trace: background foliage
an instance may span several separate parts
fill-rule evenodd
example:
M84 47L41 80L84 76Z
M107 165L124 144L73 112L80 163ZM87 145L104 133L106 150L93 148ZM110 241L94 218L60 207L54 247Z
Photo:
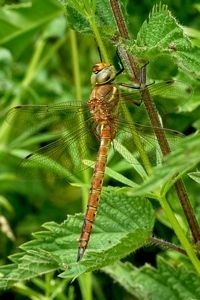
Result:
M151 246L132 252L144 244L152 229L154 221L152 206L156 217L153 233L166 240L179 244L170 224L156 200L146 202L139 193L150 193L152 188L156 188L166 183L178 170L183 173L190 170L190 174L185 179L191 202L200 221L199 190L199 174L195 168L199 160L198 154L199 140L198 136L191 136L169 159L168 164L169 168L158 168L154 175L147 183L137 190L139 196L127 195L125 190L106 190L102 200L97 226L91 245L92 259L77 265L74 260L81 223L82 215L71 216L65 221L67 216L81 211L86 194L89 182L83 178L81 182L67 185L61 181L57 183L40 180L36 182L20 180L16 165L20 157L24 157L27 148L35 149L49 137L45 134L39 134L34 137L28 131L18 139L13 134L13 128L5 122L5 115L9 108L19 104L51 104L69 100L87 100L91 89L89 80L91 71L91 66L99 60L97 46L92 33L95 29L86 16L85 7L89 13L92 6L87 0L84 7L75 1L60 1L52 0L44 1L35 0L31 1L1 1L0 22L0 119L1 123L0 136L0 177L1 241L0 256L2 267L0 285L2 289L18 282L7 292L2 292L1 298L18 299L112 299L160 299L161 295L166 295L166 299L199 299L199 280L189 260L182 255ZM167 110L168 114L162 114L164 126L189 135L198 130L200 125L199 118L199 48L200 44L199 21L199 4L195 1L166 1L171 12L184 27L184 33L190 36L192 42L185 36L185 45L181 41L181 31L173 32L175 25L170 23L168 38L160 43L149 36L150 32L155 33L156 25L160 29L162 24L158 21L151 24L143 23L148 17L154 3L150 1L142 1L139 5L131 0L122 3L129 30L137 44L126 43L126 47L131 51L150 61L148 72L148 82L174 78L186 82L193 87L194 92L191 98L177 99L169 105L158 102L161 113ZM115 47L109 40L115 30L114 22L107 1L96 1L98 11L95 22L100 28L100 34L105 37L104 43L110 57L118 68ZM130 170L115 162L111 166L116 173L109 173L104 184L114 186L129 185L128 180L131 174L131 184L139 184L138 175L132 175ZM181 210L173 192L168 195L168 199L183 229L187 234L187 228ZM90 270L98 269L101 265L103 272L83 275L71 283L71 278ZM171 37L177 48L173 56L165 51ZM103 218L111 211L110 221ZM12 254L12 264L8 265L9 261L7 257ZM145 39L149 43L146 49L142 43ZM72 235L67 239L66 233L72 229ZM27 283L20 280L33 278ZM41 227L46 221L45 232ZM57 277L61 272L64 279ZM137 118L141 120L140 109ZM125 258L119 263L115 262L121 258ZM16 249L23 244L20 252ZM131 210L133 215L125 215ZM131 199L135 207L133 212ZM120 223L115 228L117 219ZM120 284L113 283L112 278ZM116 206L111 207L113 200ZM87 170L86 177L90 177ZM106 226L97 228L102 224Z

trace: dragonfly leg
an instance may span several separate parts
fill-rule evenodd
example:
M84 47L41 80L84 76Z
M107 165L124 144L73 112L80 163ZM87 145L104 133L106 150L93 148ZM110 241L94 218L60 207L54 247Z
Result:
M156 82L154 81L152 82L147 84L146 81L146 76L147 78L146 71L146 67L149 63L149 61L147 62L141 67L140 72L140 80L139 85L128 84L124 83L120 83L119 85L129 88L141 90L142 89L144 89L154 84Z
M146 67L149 63L149 61L148 61L141 67L140 72L140 86L142 87L146 87L146 77L147 79L146 71Z

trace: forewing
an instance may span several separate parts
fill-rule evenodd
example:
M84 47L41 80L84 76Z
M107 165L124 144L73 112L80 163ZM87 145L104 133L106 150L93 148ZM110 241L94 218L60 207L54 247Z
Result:
M192 87L184 82L175 80L169 80L161 82L149 84L145 87L149 90L151 96L160 106L162 110L162 111L167 113L169 112L178 110L179 105L181 105L181 102L187 101L192 95L193 91ZM139 87L134 87L133 85L129 84L122 84L123 89L121 93L121 98L126 100L126 102L134 103L132 104L140 105L142 104L142 100ZM125 93L125 88L127 88L127 90Z
M10 109L7 114L6 118L7 122L11 125L14 133L18 132L19 134L25 132L29 132L29 134L33 134L33 133L41 130L45 130L45 128L51 129L51 131L56 132L60 131L64 129L72 127L73 123L72 124L71 120L76 120L80 117L87 112L87 105L80 102L64 102L59 104L49 105L19 105Z
M145 164L142 157L142 152L144 151L148 158L151 165L154 166L162 162L163 155L161 150L157 139L154 132L155 128L149 126L136 123L134 124L125 120L125 119L121 118L117 123L118 128L118 132L115 139L129 151L125 155L125 150L121 151L118 145L117 146L119 149L120 153L125 159L128 158L130 164L134 166L138 169L138 165L143 165ZM169 129L161 128L165 135L167 139L171 149L175 148L180 140L183 136L182 134L176 131Z
M12 109L8 112L7 119L10 124L15 125L14 134L20 145L17 147L22 146L21 140L27 146L26 149L28 149L28 141L37 141L39 149L28 154L20 163L20 168L27 177L35 177L35 172L30 171L33 168L42 169L42 170L46 169L49 174L54 173L57 175L63 176L65 170L73 174L83 169L82 158L88 158L90 149L93 145L95 138L93 135L91 123L91 118L86 105L79 103L67 103L69 102L54 105L36 106L18 106ZM19 131L19 136L15 133Z

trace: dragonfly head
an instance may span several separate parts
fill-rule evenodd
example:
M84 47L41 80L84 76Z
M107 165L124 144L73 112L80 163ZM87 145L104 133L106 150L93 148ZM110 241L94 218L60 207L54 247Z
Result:
M97 85L101 85L110 82L115 79L116 75L116 71L114 66L113 65L101 62L102 63L98 63L93 66L92 71L91 79L91 83L93 86Z

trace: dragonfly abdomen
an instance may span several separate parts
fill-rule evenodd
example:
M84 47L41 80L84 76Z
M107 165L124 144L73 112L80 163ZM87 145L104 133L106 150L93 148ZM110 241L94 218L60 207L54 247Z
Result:
M94 171L91 184L87 208L85 215L82 231L79 241L79 246L77 258L77 262L81 259L87 247L92 229L95 219L100 198L104 177L105 170L106 166L108 153L112 138L111 137L111 128L107 125L103 125L101 129L101 134L100 145L98 153Z

